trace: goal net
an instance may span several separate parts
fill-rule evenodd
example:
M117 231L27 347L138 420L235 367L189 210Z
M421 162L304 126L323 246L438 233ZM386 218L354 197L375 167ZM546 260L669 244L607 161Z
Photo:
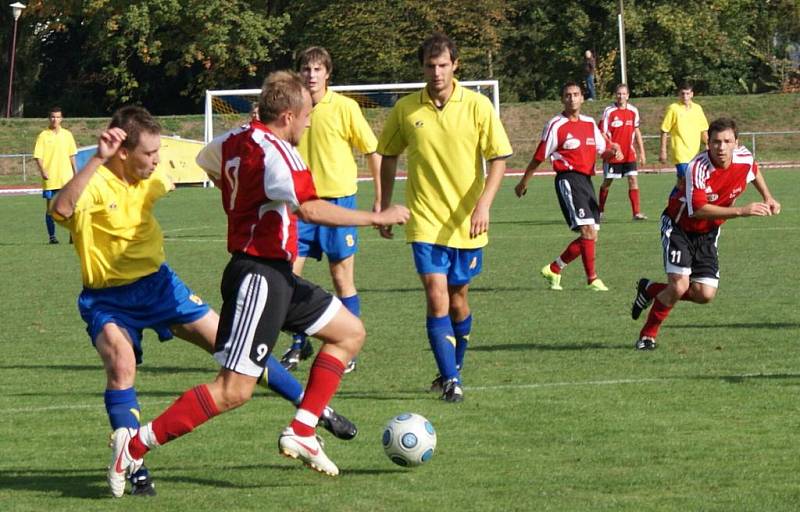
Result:
M237 90L207 90L205 98L205 141L208 142L215 137L250 120L250 113L254 104L258 101L260 89L239 89ZM344 85L330 86L330 89L354 99L360 106L375 135L379 137L386 118L392 107L399 98L423 88L425 83L414 83L385 84L371 85ZM499 88L497 80L481 80L477 81L459 81L460 85L469 88L487 96L499 114ZM361 155L357 155L360 176L367 176L366 162ZM400 169L404 169L404 162L402 156L398 163Z

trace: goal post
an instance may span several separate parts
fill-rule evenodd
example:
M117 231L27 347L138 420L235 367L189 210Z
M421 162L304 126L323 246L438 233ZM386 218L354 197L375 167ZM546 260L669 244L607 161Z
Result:
M215 137L237 126L249 121L249 114L253 103L258 100L260 89L234 89L232 90L207 90L205 97L204 128L204 139L206 143ZM384 121L394 103L401 97L426 87L424 82L412 83L349 85L334 85L329 88L353 99L360 105L375 134L379 136ZM488 96L499 116L500 109L499 96L499 84L497 80L474 80L470 81L458 81L461 85Z

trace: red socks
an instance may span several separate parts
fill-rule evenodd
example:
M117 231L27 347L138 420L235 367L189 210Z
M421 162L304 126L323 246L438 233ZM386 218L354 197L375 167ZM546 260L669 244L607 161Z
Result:
M163 444L192 431L193 429L220 413L206 385L201 385L187 391L166 410L152 422L152 429L159 446ZM129 446L130 454L135 459L141 458L149 449L141 440L139 434L131 440Z
M639 215L640 211L639 189L629 189L628 193L631 205L632 211L634 216ZM602 205L601 210L602 212Z
M581 247L580 238L573 240L561 254L559 258L564 267L578 257L581 253ZM556 260L549 265L552 272L559 274L563 268Z
M656 298L650 310L645 324L640 332L640 337L645 337L656 338L659 329L664 320L667 318L672 308L671 306L667 306L662 303ZM652 284L648 289L652 288Z
M309 418L309 414L318 419L338 388L340 382L346 366L335 357L321 351L316 358L311 368L309 378L302 401L298 409L297 415L290 425L298 436L310 436L315 434L316 421L313 426L308 424L314 418ZM297 417L307 420L301 422Z
M595 267L595 240L591 240L580 238L580 242L581 256L587 278L587 282L590 283L597 278Z
M604 212L604 208L607 198L609 194L609 189L605 188L605 189L601 187L599 190L599 210L600 212Z

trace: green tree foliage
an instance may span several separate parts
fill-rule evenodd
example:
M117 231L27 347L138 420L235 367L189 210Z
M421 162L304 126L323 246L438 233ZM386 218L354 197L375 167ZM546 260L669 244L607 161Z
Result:
M593 49L598 61L596 80L600 94L609 96L619 77L617 18L620 0L485 0L476 3L459 0L111 0L30 0L20 21L16 73L16 96L25 99L27 116L42 114L50 104L59 103L73 115L103 114L121 103L140 102L158 113L197 112L206 88L255 87L270 69L292 67L295 52L309 45L323 45L331 51L335 64L333 80L337 83L371 83L421 80L421 72L415 51L424 37L436 29L454 37L461 50L462 79L498 78L504 101L555 98L564 80L582 80L583 51ZM692 80L700 93L722 94L800 89L800 76L791 58L800 48L800 3L796 0L709 0L701 3L682 0L624 0L627 43L628 81L635 96L671 95L679 81ZM12 26L10 9L0 8L0 42L10 48ZM9 51L0 56L0 77L7 77Z
M281 46L283 32L289 20L287 15L269 16L263 3L234 0L141 0L132 2L117 0L90 0L83 2L51 2L38 12L42 60L52 65L41 74L48 79L34 90L35 98L53 97L54 92L62 91L63 103L85 112L107 111L123 103L143 103L157 113L169 113L195 105L205 89L220 86L255 85Z

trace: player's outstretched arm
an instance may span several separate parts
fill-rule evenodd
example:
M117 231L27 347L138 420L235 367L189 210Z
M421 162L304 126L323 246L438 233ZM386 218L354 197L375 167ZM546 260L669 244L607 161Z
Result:
M317 199L304 202L296 212L299 218L305 222L328 226L388 226L396 224L403 224L408 220L409 214L408 209L400 205L391 205L379 212L356 210L341 207L324 200Z
M753 183L755 187L763 199L765 204L769 206L772 215L776 215L780 213L781 209L780 203L774 199L769 190L761 172L758 172Z
M520 180L515 187L515 193L518 198L523 197L527 192L527 184L533 174L542 162L533 157L527 166L525 171L523 175Z
M471 216L470 237L474 238L488 231L490 218L490 210L491 206L505 174L506 166L506 162L505 158L499 158L489 161L489 167L484 189L474 208Z
M52 212L65 219L70 218L73 214L77 202L96 170L115 154L127 136L121 128L109 128L99 136L97 152L87 163L80 172L73 176L55 197L51 207Z
M692 216L696 218L712 220L717 219L729 219L738 217L761 216L769 216L773 214L770 207L767 203L761 202L754 202L743 206L734 206L726 207L708 204L694 211Z

